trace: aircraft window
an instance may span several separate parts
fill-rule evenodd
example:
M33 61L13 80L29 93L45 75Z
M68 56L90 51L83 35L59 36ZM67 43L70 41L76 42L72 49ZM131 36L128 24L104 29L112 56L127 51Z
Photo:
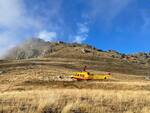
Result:
M81 77L84 77L84 75L81 75Z

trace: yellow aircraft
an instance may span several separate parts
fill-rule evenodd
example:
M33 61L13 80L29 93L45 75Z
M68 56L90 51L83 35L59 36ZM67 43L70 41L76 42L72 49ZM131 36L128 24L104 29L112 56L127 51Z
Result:
M85 66L83 71L81 72L75 72L73 76L70 77L73 79L75 79L79 81L80 80L102 80L110 78L111 74L112 73L104 74L96 74L98 75L91 74L91 73L86 71L86 66Z

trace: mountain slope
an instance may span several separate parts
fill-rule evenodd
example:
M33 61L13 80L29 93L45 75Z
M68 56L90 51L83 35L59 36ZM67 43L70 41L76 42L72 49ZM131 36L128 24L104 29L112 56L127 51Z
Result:
M121 58L121 54L115 51L104 52L104 51L97 49L96 48L86 44L69 43L59 42L45 42L44 40L36 38L32 38L24 42L18 46L10 50L6 56L7 59L25 59L34 58L41 57L39 58L48 57L64 57L85 58L89 59L90 58L97 58L101 57L108 58Z
M123 73L129 74L142 75L149 75L150 73L149 57L143 57L143 59L136 54L132 55L128 55L122 54L114 50L104 51L97 49L96 48L86 44L69 43L59 42L46 42L41 39L33 38L31 39L26 41L18 46L14 48L6 55L6 59L11 59L15 60L16 59L18 60L25 59L41 61L44 58L53 60L53 58L62 58L69 59L73 60L68 62L74 62L75 58L77 60L79 64L78 66L66 63L66 64L62 66L73 69L81 69L82 66L87 65L95 70L107 71ZM81 59L87 61L85 62L80 62ZM35 64L32 61L31 65L32 63ZM52 65L56 65L58 64L54 64Z
M136 63L150 64L150 53L146 53L128 54L130 55L123 54L113 50L104 51L91 46L86 44L69 43L61 42L47 42L41 39L36 38L32 38L28 40L27 40L16 47L10 50L6 56L6 59L22 59L37 58L41 58L58 57L73 58L90 59L109 58Z

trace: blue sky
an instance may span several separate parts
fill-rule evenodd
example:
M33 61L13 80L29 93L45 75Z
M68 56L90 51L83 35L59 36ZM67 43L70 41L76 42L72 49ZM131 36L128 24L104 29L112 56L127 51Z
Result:
M0 0L0 55L4 54L7 50L15 46L19 43L26 39L33 37L38 37L43 39L47 41L57 41L59 40L69 42L87 43L92 45L100 49L108 50L109 49L113 49L125 53L146 52L150 52L150 0Z

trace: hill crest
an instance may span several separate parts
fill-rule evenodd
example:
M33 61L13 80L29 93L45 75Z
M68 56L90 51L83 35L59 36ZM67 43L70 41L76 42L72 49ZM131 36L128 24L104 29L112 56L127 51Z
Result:
M100 49L98 49L92 46L87 44L69 43L64 42L60 41L56 42L47 42L41 39L37 38L32 38L25 41L19 45L11 49L5 57L5 59L16 59L20 60L21 59L40 58L59 57L71 58L84 59L94 59L105 58L109 58L121 60L137 63L140 62L140 63L149 64L150 62L150 53L143 53L129 54L125 54L112 50L104 51Z

